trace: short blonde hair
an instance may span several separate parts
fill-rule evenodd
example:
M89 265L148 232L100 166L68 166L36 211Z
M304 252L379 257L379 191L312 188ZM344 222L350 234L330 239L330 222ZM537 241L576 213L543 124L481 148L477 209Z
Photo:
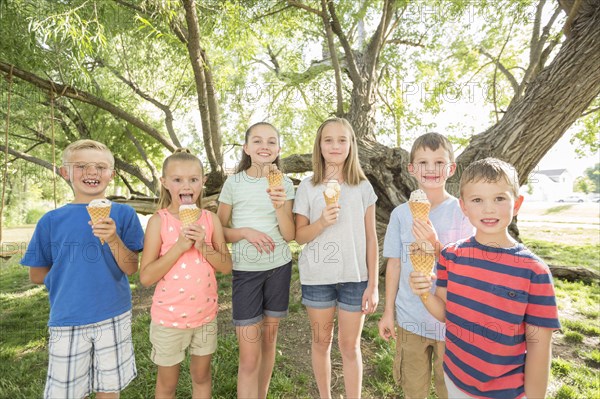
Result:
M311 182L315 185L321 184L325 178L325 171L326 167L324 157L323 159L320 143L323 131L326 126L333 123L337 123L341 125L349 132L350 138L350 147L348 156L344 163L342 174L345 182L350 185L357 185L362 181L367 179L361 167L358 155L357 141L355 133L350 123L345 118L330 118L323 122L318 129L314 144L312 157L313 171L314 172Z
M489 157L484 159L478 160L470 164L463 172L460 181L460 195L463 196L463 189L466 184L473 182L477 182L481 181L493 183L497 182L502 179L511 186L512 193L516 199L519 195L519 180L517 171L511 164L496 158Z
M78 140L68 145L63 151L62 157L62 161L63 165L67 164L71 158L74 153L81 150L85 150L89 149L101 151L106 152L110 159L110 168L114 167L114 157L112 153L108 147L102 143L93 140L87 139Z

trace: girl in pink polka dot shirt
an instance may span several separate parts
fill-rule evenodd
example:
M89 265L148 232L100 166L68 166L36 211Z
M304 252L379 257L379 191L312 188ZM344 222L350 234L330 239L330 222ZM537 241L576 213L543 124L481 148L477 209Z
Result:
M151 359L158 367L158 371L155 396L162 398L174 398L179 376L180 364L185 358L185 352L189 348L191 358L190 371L192 379L192 397L211 397L211 381L210 362L217 345L217 289L216 272L231 273L232 260L225 242L222 225L216 215L201 208L202 187L205 180L200 160L188 151L179 149L164 160L158 211L150 218L147 226L139 279L144 286L156 284L151 311L150 339L153 345ZM193 204L197 206L198 219L194 222L184 224L180 218L180 206L185 204L187 208L194 208Z

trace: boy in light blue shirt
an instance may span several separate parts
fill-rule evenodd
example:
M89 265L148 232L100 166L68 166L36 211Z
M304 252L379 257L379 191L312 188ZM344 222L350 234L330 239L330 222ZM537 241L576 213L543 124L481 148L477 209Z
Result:
M409 254L409 245L419 239L428 240L435 249L437 258L443 246L469 236L473 233L473 228L461 210L458 200L446 191L445 184L448 178L454 174L456 168L452 146L445 136L435 133L428 133L417 138L412 147L410 155L409 173L417 179L419 188L424 191L431 205L428 222L413 218L408 203L400 204L391 214L384 242L383 256L387 257L385 307L383 315L379 323L379 335L386 340L399 338L396 341L397 352L394 361L394 379L402 388L405 398L427 398L429 393L433 365L434 383L438 397L447 397L442 365L444 349L444 334L445 324L438 321L426 310L419 297L413 294L409 285L409 276L413 269ZM397 318L398 332L394 321L394 314Z

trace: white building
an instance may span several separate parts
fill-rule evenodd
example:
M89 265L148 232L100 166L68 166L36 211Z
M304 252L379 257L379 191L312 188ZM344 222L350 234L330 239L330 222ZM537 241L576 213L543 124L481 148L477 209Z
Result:
M566 169L551 169L549 170L536 170L530 174L527 184L521 187L520 191L522 195L526 196L529 201L548 201L552 202L573 193L573 187L574 179L570 172Z

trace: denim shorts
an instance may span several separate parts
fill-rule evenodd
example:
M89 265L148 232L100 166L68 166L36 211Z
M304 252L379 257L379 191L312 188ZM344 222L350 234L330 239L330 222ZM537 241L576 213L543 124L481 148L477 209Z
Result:
M233 270L232 289L232 302L233 324L237 326L249 326L259 323L264 316L282 318L288 315L289 295L292 265L291 261L285 265L266 271L243 271Z
M343 310L351 312L362 312L362 297L368 283L366 280L362 282L352 282L322 285L302 285L302 303L308 307L320 309L325 309L337 306Z

